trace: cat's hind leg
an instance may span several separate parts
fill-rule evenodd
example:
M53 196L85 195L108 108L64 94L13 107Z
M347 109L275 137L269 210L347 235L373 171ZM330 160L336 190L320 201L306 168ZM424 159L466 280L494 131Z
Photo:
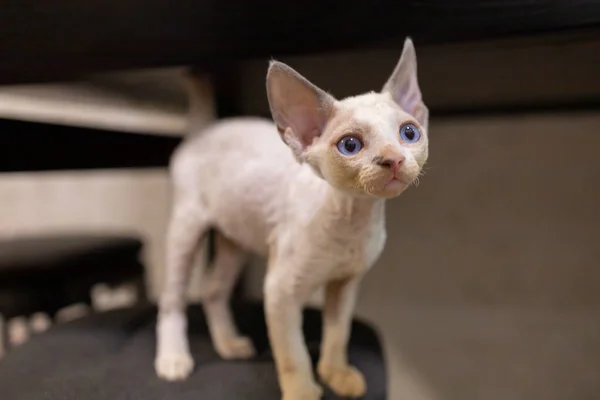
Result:
M229 303L232 291L243 267L248 258L248 253L240 247L217 231L215 237L215 249L216 253L212 268L205 272L202 282L202 301L212 341L217 352L223 359L246 359L255 356L255 350L251 340L247 337L240 335L233 318Z
M159 302L159 307L157 327L157 345L155 363L155 369L158 376L169 381L183 380L190 375L194 367L194 362L190 352L187 331L186 300L193 261L197 248L209 229L209 221L202 207L196 202L179 199L175 201L167 232L166 243L166 255L165 286Z

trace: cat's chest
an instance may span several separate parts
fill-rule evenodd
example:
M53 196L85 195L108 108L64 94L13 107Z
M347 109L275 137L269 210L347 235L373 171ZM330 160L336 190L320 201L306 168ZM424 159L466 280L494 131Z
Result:
M382 221L376 221L363 229L357 228L348 231L346 235L338 231L334 234L330 234L324 238L320 238L320 243L315 245L320 251L326 261L329 279L341 279L354 276L365 272L373 266L380 256L385 246L386 238L386 234L385 227Z
M371 233L366 245L365 252L365 257L366 265L370 268L375 264L381 255L385 247L387 236L385 225L382 223L381 225L374 228Z

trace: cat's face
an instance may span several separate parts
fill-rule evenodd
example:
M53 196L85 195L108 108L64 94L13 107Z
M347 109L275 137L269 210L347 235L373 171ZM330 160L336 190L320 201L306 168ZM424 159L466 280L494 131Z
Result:
M332 115L322 134L306 150L304 159L315 171L336 188L356 194L364 194L386 198L395 197L417 180L428 157L428 139L426 130L415 118L400 108L388 94L370 93L336 102Z
M399 195L418 178L428 157L428 111L422 100L416 76L416 55L411 41L407 38L402 56L392 75L380 93L368 93L339 101L309 82L285 64L272 63L267 76L267 90L272 113L283 139L300 161L309 164L316 173L336 188L355 195L364 195L389 198Z

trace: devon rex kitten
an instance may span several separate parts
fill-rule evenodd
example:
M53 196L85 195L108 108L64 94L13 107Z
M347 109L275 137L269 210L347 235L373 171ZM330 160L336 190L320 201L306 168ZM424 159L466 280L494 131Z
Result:
M423 102L417 79L417 60L412 40L406 39L399 63L380 93L372 92L339 100L315 86L286 64L272 61L265 80L273 122L249 117L221 121L190 138L175 153L171 167L174 195L174 204L167 236L166 286L160 301L155 368L159 376L168 380L184 380L192 371L194 363L189 350L186 329L185 298L193 254L209 228L218 230L214 266L203 280L204 290L203 304L213 343L218 353L225 359L252 357L255 352L252 342L237 331L227 300L249 252L268 257L268 270L264 287L266 318L281 389L285 400L319 400L322 391L314 377L301 329L301 311L308 298L320 287L325 287L324 332L318 371L321 380L340 396L359 397L367 392L363 375L348 363L346 350L355 299L361 278L377 260L386 242L384 200L396 197L417 180L428 157L428 110ZM194 95L194 79L190 91Z

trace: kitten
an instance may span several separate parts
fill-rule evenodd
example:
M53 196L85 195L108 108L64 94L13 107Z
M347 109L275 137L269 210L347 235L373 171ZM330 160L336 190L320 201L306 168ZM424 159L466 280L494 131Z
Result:
M340 396L359 397L366 393L364 376L348 363L346 350L357 289L363 276L377 260L386 243L384 200L398 196L418 178L428 157L428 110L423 102L417 79L417 59L412 41L407 37L399 63L380 93L372 92L339 100L315 86L286 64L272 61L265 80L273 122L256 118L237 118L221 121L188 140L176 151L171 164L174 204L167 235L166 286L160 301L155 368L159 376L168 380L184 380L194 369L186 334L185 296L194 251L210 227L218 230L214 266L203 279L203 304L213 343L218 354L225 359L250 358L255 352L252 342L237 331L227 300L249 252L268 256L268 269L264 287L266 320L284 400L319 400L322 391L315 380L302 333L301 309L307 300L319 287L325 287L324 332L318 371L321 380Z

